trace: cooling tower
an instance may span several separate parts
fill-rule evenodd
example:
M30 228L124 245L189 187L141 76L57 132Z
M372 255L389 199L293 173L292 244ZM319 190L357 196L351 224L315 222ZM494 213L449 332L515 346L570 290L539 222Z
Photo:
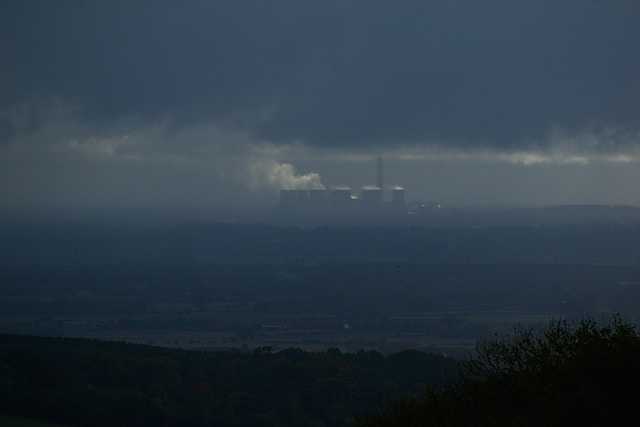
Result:
M335 187L331 192L331 201L333 205L338 206L347 206L351 204L352 198L351 187Z
M383 199L382 188L375 186L366 186L362 188L361 195L361 199L363 204L370 205L378 205L382 204Z
M406 206L406 192L404 188L400 187L394 187L391 192L391 201L393 205L398 206Z

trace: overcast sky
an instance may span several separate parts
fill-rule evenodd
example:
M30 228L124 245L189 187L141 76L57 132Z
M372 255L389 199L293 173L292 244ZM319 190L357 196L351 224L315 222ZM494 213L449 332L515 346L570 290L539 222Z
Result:
M0 9L0 210L16 213L102 213L153 212L170 215L224 218L272 205L279 187L315 184L358 186L374 182L374 156L385 155L389 184L405 184L411 198L436 199L459 205L478 204L640 203L640 155L640 4L635 0L459 0L425 1L325 0L141 1L3 0Z

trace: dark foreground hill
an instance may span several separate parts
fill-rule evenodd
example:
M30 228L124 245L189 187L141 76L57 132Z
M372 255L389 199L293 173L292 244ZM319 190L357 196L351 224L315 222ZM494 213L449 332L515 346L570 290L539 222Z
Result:
M410 351L384 356L376 352L342 353L337 350L315 353L292 350L273 352L266 348L252 352L193 352L129 344L77 339L0 335L0 414L23 417L70 426L336 426L350 424L354 417L373 412L388 400L422 393L426 385L441 385L454 379L458 371L458 362L443 357Z
M16 417L6 416L0 415L0 425L4 427L67 427L62 425L48 423L21 417Z
M562 322L551 326L542 335L524 331L509 339L488 343L480 349L478 358L466 364L461 381L442 390L429 392L421 398L411 398L398 401L378 414L360 419L357 424L362 427L463 426L584 426L636 425L638 416L637 388L640 383L640 336L634 327L616 320L609 326L600 326L591 321L585 321L574 327Z
M414 426L589 426L622 425L619 420L636 418L637 394L633 391L640 382L640 333L632 326L617 320L604 327L588 320L573 326L566 323L555 323L541 333L523 331L508 339L490 342L480 347L477 358L464 364L461 377L459 363L443 357L412 351L385 356L375 352L343 353L337 350L315 353L292 350L273 352L266 348L251 352L192 352L129 344L87 340L0 335L0 420L30 419L68 426L323 426L357 425L361 427Z

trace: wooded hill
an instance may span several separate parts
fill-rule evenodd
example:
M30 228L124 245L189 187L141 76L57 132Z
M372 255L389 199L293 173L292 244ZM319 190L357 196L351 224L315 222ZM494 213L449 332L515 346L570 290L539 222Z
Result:
M343 353L338 350L312 353L294 349L274 352L267 348L252 351L206 352L187 351L121 343L79 339L0 335L0 413L71 426L336 426L349 425L354 418L377 410L388 400L423 393L427 385L438 386L453 380L458 373L458 362L447 358L415 351L407 351L387 356L374 352Z

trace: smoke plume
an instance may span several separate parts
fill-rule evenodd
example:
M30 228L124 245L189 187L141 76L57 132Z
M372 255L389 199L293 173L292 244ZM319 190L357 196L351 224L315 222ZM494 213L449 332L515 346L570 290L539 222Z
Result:
M267 184L267 186L273 189L303 189L307 190L314 189L324 189L325 187L322 182L320 175L314 172L303 174L298 174L294 166L289 163L282 163L275 161L260 161L254 168L254 172L259 180Z

